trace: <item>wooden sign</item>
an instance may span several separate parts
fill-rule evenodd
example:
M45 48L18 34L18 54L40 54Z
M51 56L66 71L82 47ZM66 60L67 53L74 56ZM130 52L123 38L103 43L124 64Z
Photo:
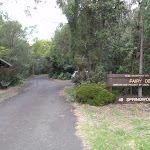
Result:
M145 103L149 103L150 101L150 97L142 97L128 96L121 96L116 99L116 103L141 103L139 102Z
M112 74L112 72L110 72L107 76L107 86L109 86L110 90L111 94L112 92L112 87L145 87L150 86L150 74ZM127 96L121 96L116 99L116 103L135 103L140 102L149 103L150 101L150 96L148 97L143 97Z
M132 86L136 87L135 86L139 87L150 86L150 75L148 74L140 74L142 75L136 74L108 74L107 77L107 86L112 87L134 87Z

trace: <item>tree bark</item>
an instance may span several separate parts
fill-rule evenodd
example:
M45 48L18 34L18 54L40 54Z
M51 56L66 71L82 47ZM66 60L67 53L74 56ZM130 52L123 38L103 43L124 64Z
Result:
M141 32L141 42L140 53L140 57L139 70L139 74L142 74L143 72L143 49L144 35L144 28L143 19L141 15L141 27L142 25ZM141 97L142 97L142 87L139 87L138 90L138 96Z

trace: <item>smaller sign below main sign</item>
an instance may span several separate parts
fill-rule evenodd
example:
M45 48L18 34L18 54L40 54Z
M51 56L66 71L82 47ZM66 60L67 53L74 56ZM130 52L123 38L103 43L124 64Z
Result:
M141 102L148 103L150 102L150 97L136 97L130 96L132 97L126 96L122 96L121 98L121 96L117 98L116 101L118 103L130 103L128 102L132 103L139 102L137 103Z

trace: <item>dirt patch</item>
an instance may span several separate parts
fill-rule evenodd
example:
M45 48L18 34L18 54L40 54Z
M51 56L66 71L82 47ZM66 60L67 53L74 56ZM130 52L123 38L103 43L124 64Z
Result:
M84 110L85 105L80 105L76 103L72 103L72 104L75 108L74 113L77 118L77 123L76 130L77 128L76 134L82 141L84 148L84 150L91 150L91 148L88 142L87 141L85 136L84 135L82 130L81 129L80 123L81 124L86 123L87 119L88 121L87 115Z
M18 94L19 92L19 87L11 87L9 88L4 90L0 90L0 102L4 101L4 100L14 96Z
M71 86L66 86L66 87L62 89L57 93L61 96L63 96L67 99L71 97L65 92L65 89L73 87Z
M4 101L4 100L14 96L18 94L20 92L20 88L26 84L27 82L31 77L30 77L26 79L23 84L20 85L15 87L9 87L6 89L2 89L4 90L0 89L0 102Z

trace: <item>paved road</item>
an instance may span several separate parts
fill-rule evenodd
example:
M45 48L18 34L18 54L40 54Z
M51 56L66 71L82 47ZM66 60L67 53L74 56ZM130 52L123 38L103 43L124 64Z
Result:
M0 150L82 150L81 142L75 134L75 130L76 118L73 114L72 110L74 109L70 104L65 103L65 98L58 95L57 92L65 86L72 83L68 81L63 82L59 82L49 79L42 75L43 76L38 76L30 78L28 82L21 88L21 92L16 96L8 99L0 103Z

